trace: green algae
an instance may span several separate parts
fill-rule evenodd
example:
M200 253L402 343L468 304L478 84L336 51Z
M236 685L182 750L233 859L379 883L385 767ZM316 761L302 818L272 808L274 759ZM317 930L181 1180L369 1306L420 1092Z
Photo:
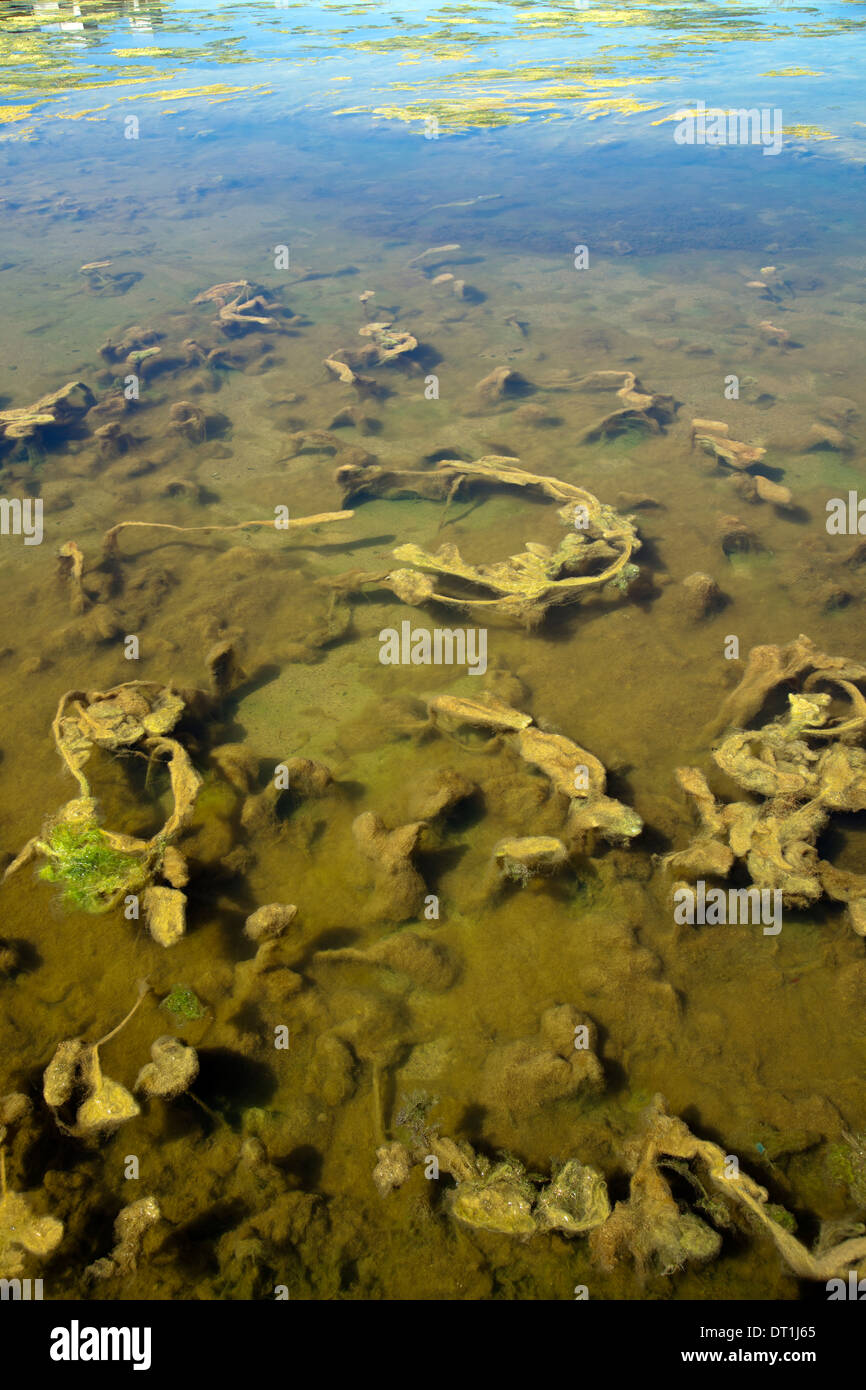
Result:
M143 886L148 876L145 858L141 855L124 853L113 848L105 834L94 822L74 822L58 821L50 829L39 847L50 861L39 870L39 878L62 887L64 901L68 908L94 914L109 911L126 893L132 893Z
M833 1181L842 1183L846 1187L852 1201L858 1209L866 1209L866 1136L860 1134L851 1136L828 1147L825 1159L828 1171Z
M177 984L167 996L161 1001L160 1006L172 1015L178 1022L186 1022L195 1021L203 1017L206 1011L193 989L183 984Z

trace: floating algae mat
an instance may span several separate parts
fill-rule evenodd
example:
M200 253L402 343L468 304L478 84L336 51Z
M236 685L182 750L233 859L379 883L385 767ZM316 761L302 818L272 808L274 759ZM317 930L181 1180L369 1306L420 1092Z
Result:
M701 1305L700 1323L735 1299L816 1306L866 1279L866 638L866 395L864 385L863 5L464 5L439 8L63 1L0 4L0 314L0 700L0 1280L38 1281L44 1301L550 1300Z

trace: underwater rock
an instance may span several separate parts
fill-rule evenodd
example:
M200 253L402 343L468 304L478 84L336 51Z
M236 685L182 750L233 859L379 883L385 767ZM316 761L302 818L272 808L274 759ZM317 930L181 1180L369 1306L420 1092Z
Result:
M497 1165L484 1177L460 1183L448 1200L450 1214L458 1221L477 1229L510 1236L527 1237L535 1232L535 1221L531 1210L536 1191L524 1177L517 1176L511 1163L506 1161Z
M373 864L375 877L375 894L369 910L372 915L396 922L417 916L421 911L426 893L426 887L420 874L411 861L411 856L417 847L427 823L422 821L414 822L390 831L374 812L365 812L353 822L352 831L357 846L362 855Z
M347 364L329 356L328 358L323 359L323 365L344 384L353 384L356 380L356 375Z
M552 1175L549 1183L538 1197L534 1215L538 1229L556 1230L568 1235L580 1235L595 1228L607 1220L611 1211L605 1180L596 1170L572 1158L566 1162Z
M444 502L453 488L453 480L444 474L427 472L421 468L390 468L378 463L369 455L367 461L356 461L341 464L334 475L334 480L342 491L343 502L353 502L358 498L388 498L392 500L403 498L426 498L436 502Z
M695 621L708 617L720 607L723 601L721 590L715 580L706 573L697 572L688 576L683 580L686 608L689 615Z
M180 435L192 443L202 443L206 438L206 417L203 409L188 401L179 401L170 406L168 433Z
M520 756L531 765L539 768L550 781L555 789L571 801L580 792L583 798L600 796L605 792L606 774L603 765L599 760L564 736L543 731L531 725L531 719L528 725L522 726L517 741L517 746Z
M438 815L447 816L455 807L476 794L478 787L454 769L441 769L435 772L424 775L413 786L409 800L409 815L418 820L433 821Z
M243 930L246 936L256 942L273 939L282 935L295 919L298 911L297 906L272 903L259 908L246 919Z
M860 410L854 401L843 397L830 396L820 398L817 404L817 415L819 420L842 430L850 428L860 418Z
M738 470L746 470L762 460L766 453L766 448L728 439L726 426L724 436L706 432L695 432L692 441L699 444L703 450L718 461ZM700 422L704 425L709 422Z
M0 1144L6 1139L7 1126L22 1124L31 1118L33 1111L33 1105L30 1097L22 1092L10 1092L0 1096Z
M617 507L627 512L635 510L654 509L660 508L662 504L655 498L645 493L621 492L617 494Z
M718 841L708 838L696 838L687 849L665 856L664 863L676 873L693 882L699 878L726 877L735 863L735 856L730 847ZM674 885L673 893L687 885L679 882Z
M113 261L109 259L87 263L82 266L79 273L84 274L89 292L108 296L123 295L144 277L140 271L110 271Z
M540 1036L551 1049L570 1063L575 1064L574 1053L583 1051L591 1055L596 1051L598 1042L598 1030L594 1021L570 1004L558 1004L546 1009L540 1018ZM591 1076L595 1077L598 1073L595 1065L590 1064L588 1069ZM578 1035L585 1044L585 1048L577 1047Z
M534 836L501 840L494 848L494 863L504 879L525 885L530 879L540 876L551 876L568 864L568 850L560 840L550 836Z
M851 442L841 430L831 425L824 423L820 424L816 423L808 429L803 446L805 451L830 450L841 453L849 452L852 446Z
M274 306L268 299L262 287L245 280L227 282L213 286L200 294L193 300L193 304L212 303L218 307L218 316L213 324L229 335L243 334L255 328L277 328L277 321L268 310L273 311ZM254 310L265 311L255 315Z
M144 1238L148 1230L163 1218L157 1199L150 1195L125 1206L119 1213L114 1224L115 1245L109 1256L99 1259L85 1269L85 1275L91 1278L103 1279L135 1272L141 1255Z
M64 1224L53 1216L37 1216L26 1196L7 1188L5 1166L5 1151L0 1144L0 1279L15 1278L24 1271L27 1254L43 1259L54 1252L64 1235Z
M110 461L120 457L127 453L129 449L139 442L135 437L123 430L118 421L111 421L98 427L94 432L94 438L98 446L99 459L104 462Z
M787 330L778 327L768 320L764 320L759 323L759 330L763 338L769 343L784 349L791 344L791 339L790 334Z
M46 1102L53 1111L59 1128L72 1135L85 1138L110 1134L141 1111L130 1092L119 1083L102 1074L97 1050L113 1033L91 1046L78 1039L66 1040L60 1043L43 1077L43 1092ZM68 1123L61 1116L61 1110L68 1106L75 1110L74 1121Z
M354 1094L356 1087L355 1077L356 1060L350 1046L341 1039L331 1034L323 1034L316 1040L312 1062L305 1084L305 1092L320 1098L328 1107L339 1107Z
M716 529L720 545L725 555L745 553L761 549L760 542L755 534L740 518L733 515L724 515L718 520Z
M116 343L110 337L99 349L100 355L107 361L114 364L125 362L131 353L155 347L165 336L160 332L135 325L126 329Z
M240 962L235 966L233 998L238 1005L252 999L258 1004L264 1001L270 1004L281 1004L301 991L304 983L303 978L287 966L280 957L284 944L280 938L260 940L254 957L250 960ZM261 1049L261 1035L257 1033L251 1036L251 1051L256 1052Z
M613 411L595 421L583 431L580 437L580 443L593 443L616 436L630 429L639 427L653 434L661 434L661 426L658 419L646 410L628 406Z
M831 613L846 607L851 603L854 597L853 593L842 585L837 583L828 582L819 586L815 593L815 598L820 602L821 610L827 613Z
M729 434L729 424L720 421L701 418L693 418L690 429L690 441L693 447L697 436L712 436L718 438L727 438Z
M346 407L340 410L329 423L328 430L350 427L358 429L362 434L367 435L378 433L381 428L381 421L357 406Z
M394 550L395 557L446 579L459 581L461 593L466 584L486 590L486 597L472 598L437 591L429 577L400 569L383 578L402 601L419 604L431 599L460 608L490 607L531 627L541 621L551 605L578 601L585 593L607 585L625 592L640 571L629 560L640 544L633 518L622 517L585 490L556 478L527 473L513 456L488 456L471 463L462 459L437 461L434 475L421 470L398 474L341 472L342 484L350 496L368 486L372 492L387 495L393 483L396 495L445 496L446 508L462 487L465 493L477 487L517 487L564 504L557 514L569 530L555 551L542 544L528 542L526 551L496 563L473 566L464 561L455 545L444 545L433 555L411 543ZM352 587L360 588L364 582L383 582L382 574L358 577ZM445 493L430 480L439 477L448 481ZM408 493L398 490L401 481L407 480Z
M56 554L60 562L60 574L70 586L70 602L72 613L78 614L85 613L89 605L89 601L82 579L85 568L85 558L75 541L65 541Z
M801 634L787 646L759 645L750 650L745 671L737 687L726 697L719 714L705 732L711 735L727 728L745 728L762 707L769 693L780 686L808 679L809 687L821 678L858 682L866 679L866 666L843 658L835 658L819 651L807 636Z
M89 615L86 623L81 626L88 640L98 643L113 641L125 631L125 626L119 613L103 604L98 604Z
M534 1234L556 1230L575 1237L605 1223L611 1211L602 1175L574 1159L555 1167L550 1181L528 1176L520 1161L506 1154L494 1162L474 1151L468 1143L440 1135L438 1125L431 1125L426 1117L432 1099L417 1093L397 1115L395 1123L409 1131L411 1143L392 1142L378 1148L374 1181L382 1197L406 1183L414 1166L425 1166L435 1157L440 1173L452 1177L457 1186L445 1196L445 1209L456 1220L475 1229L526 1239Z
M476 384L475 390L486 403L494 403L506 398L524 394L531 389L530 385L522 375L513 369L503 366L495 369Z
M82 381L72 381L55 391L44 396L26 408L0 410L0 436L10 440L32 439L47 428L63 428L77 421L96 404L94 395Z
M467 726L498 731L526 729L532 723L532 717L510 707L493 695L487 695L478 700L441 694L428 702L429 712L440 726L451 731Z
M320 430L300 430L286 436L285 442L289 451L286 457L290 459L305 453L337 453L342 447L340 442L330 431Z
M818 860L817 869L823 891L834 901L846 903L849 923L856 934L860 936L866 936L866 875L840 870L825 860Z
M728 480L732 488L742 500L754 504L760 501L755 479L750 473L741 472L728 475Z
M356 962L382 966L406 975L416 986L436 991L444 991L451 987L457 975L457 967L450 953L444 945L411 930L404 930L384 938L368 948L340 948L317 952L316 959L334 962Z
M300 757L294 757L286 760L284 765L287 769L289 788L296 796L303 798L317 797L323 795L333 782L333 774L325 764L316 760Z
M408 1152L403 1144L393 1141L376 1150L377 1163L373 1171L373 1180L379 1194L383 1197L406 1182L410 1175L410 1160Z
M196 1050L181 1040L171 1035L162 1035L151 1044L151 1062L142 1067L136 1080L134 1089L150 1098L155 1097L174 1099L189 1088L197 1077L199 1070L199 1062Z
M478 700L445 695L436 697L427 702L431 717L444 731L455 732L466 726L491 730L506 735L515 734L514 742L520 758L544 772L556 791L568 799L567 830L572 849L585 850L595 831L612 844L626 843L642 832L643 823L635 811L605 794L606 772L599 760L564 736L545 732L535 727L530 716L511 708L491 693Z
M514 422L533 428L553 428L562 423L561 418L547 411L543 407L528 403L518 407L514 412L513 417Z
M143 903L148 930L155 941L164 947L169 947L177 943L186 932L186 896L176 888L159 886L151 884L144 890Z
M401 1003L395 998L354 990L332 990L328 996L328 1008L331 1016L338 1020L331 1029L334 1035L351 1046L354 1053L361 1061L373 1064L374 1072L393 1065L404 1050L407 1026L407 1016Z
M576 1095L580 1089L594 1094L603 1088L603 1068L591 1049L576 1049L573 1035L569 1038L570 1052L566 1057L554 1050L545 1050L530 1040L521 1040L494 1048L483 1066L478 1093L484 1103L494 1109L523 1117L545 1106Z
M229 640L223 640L210 647L204 659L209 674L211 690L217 698L222 699L244 682L246 674L239 662L234 644Z
M850 925L856 934L862 937L866 937L866 896L851 901L848 905L848 917Z
M533 727L521 730L516 739L518 752L524 760L537 767L549 778L554 788L569 799L567 830L573 848L583 849L594 830L611 843L626 843L641 833L644 823L634 810L606 795L606 772L599 759L564 736L545 732Z
M739 1167L732 1173L729 1157L719 1145L696 1138L681 1120L666 1115L663 1098L656 1096L648 1113L644 1137L629 1149L627 1157L633 1174L628 1202L617 1202L610 1219L590 1233L590 1251L603 1267L611 1270L623 1256L632 1256L639 1270L672 1274L689 1262L702 1263L716 1255L721 1243L718 1233L688 1210L681 1211L661 1170L665 1167L686 1176L697 1196L696 1205L714 1221L727 1226L734 1214L748 1213L772 1240L786 1264L797 1277L822 1282L853 1267L866 1256L866 1238L849 1239L831 1247L810 1251L772 1216L767 1193Z
M418 340L407 331L393 330L390 321L367 323L359 329L359 336L374 339L368 350L356 355L361 358L361 365L374 366L386 364L403 355L414 352L418 346ZM343 354L355 358L355 354L345 353Z
M224 778L238 791L243 794L249 793L256 784L259 776L259 759L247 745L239 743L220 744L209 752L209 760L219 771Z
M122 1021L94 1044L87 1044L81 1038L65 1039L58 1046L43 1076L43 1095L61 1131L79 1137L88 1137L111 1132L128 1119L139 1113L139 1107L130 1093L122 1086L102 1074L98 1051L124 1028L137 1011L149 989L147 981L139 981L137 1000ZM74 1114L74 1123L69 1120L70 1114Z
M754 481L757 493L762 500L770 502L778 506L787 507L791 505L793 498L790 489L782 485L775 483L761 474L755 474Z
M744 862L755 889L779 892L783 906L803 909L817 902L824 892L837 901L858 901L863 895L863 885L818 858L817 841L833 812L858 812L866 808L866 750L852 742L866 736L866 698L855 682L866 680L866 669L817 652L807 638L801 637L787 648L755 648L750 655L746 676L726 702L720 722L727 723L730 711L737 710L748 724L775 685L799 675L804 693L788 693L788 712L758 728L730 730L713 751L715 764L744 792L766 798L760 803L748 799L717 805L699 769L677 769L679 784L695 802L701 821L700 833L688 849L665 858L676 871L687 874L708 871L724 876L733 866L733 857ZM830 693L813 691L819 681L844 691L852 710L847 716L832 714ZM849 916L857 929L860 908L849 909Z
M244 829L251 833L266 830L275 830L277 823L276 809L281 797L287 794L297 799L304 799L323 795L333 783L333 775L326 765L315 760L300 758L290 758L280 764L286 771L287 788L273 778L262 792L247 796L241 809L241 823Z

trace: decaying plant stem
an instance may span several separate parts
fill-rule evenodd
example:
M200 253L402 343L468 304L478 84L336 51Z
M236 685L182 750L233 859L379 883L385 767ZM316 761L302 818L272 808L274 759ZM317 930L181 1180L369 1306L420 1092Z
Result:
M353 517L354 512L349 510L316 514L308 517L290 518L284 527L277 527L274 518L247 521L235 524L213 524L202 526L180 526L169 523L131 520L118 523L107 531L103 538L103 557L108 558L117 554L118 540L120 534L124 529L135 527L140 528L163 529L180 533L234 532L253 527L265 527L273 529L305 528L337 521L347 520Z

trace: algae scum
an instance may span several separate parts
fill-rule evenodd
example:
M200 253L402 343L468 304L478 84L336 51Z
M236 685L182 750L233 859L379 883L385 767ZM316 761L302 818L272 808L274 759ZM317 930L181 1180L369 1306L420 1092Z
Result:
M0 3L0 282L1 862L0 967L0 1277L42 1277L48 1299L575 1299L810 1299L866 1264L866 956L866 707L863 328L862 6L444 6L437 11L251 4L58 3ZM782 143L689 141L673 131L698 106L781 111Z

